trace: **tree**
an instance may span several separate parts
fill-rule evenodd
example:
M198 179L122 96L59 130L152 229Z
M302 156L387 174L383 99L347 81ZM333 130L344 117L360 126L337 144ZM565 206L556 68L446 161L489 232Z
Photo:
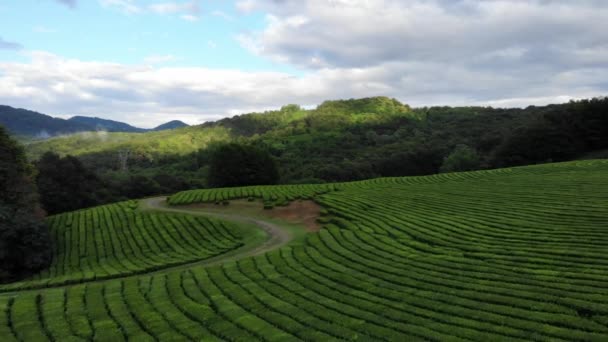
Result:
M153 195L156 195L162 192L160 185L153 179L142 175L134 175L129 178L128 182L124 186L124 191L129 198L140 198Z
M480 159L478 153L473 149L466 145L461 145L456 146L454 150L446 157L444 158L442 166L440 168L440 172L454 172L469 171L479 169L480 165Z
M523 127L516 129L496 148L493 158L493 166L498 167L518 166L539 163L564 161L575 157L579 152L578 141L571 136L572 132L567 132L552 124L546 120L542 119Z
M55 214L97 205L103 202L101 194L105 186L95 173L85 167L80 160L72 156L61 157L55 153L47 152L40 159L37 163L39 172L36 180L40 192L42 205L49 214Z
M44 212L39 208L37 191L33 181L34 172L32 166L28 164L23 150L7 133L4 128L0 126L0 281L3 282L25 276L48 266L51 259L51 241L48 229L44 222Z
M211 186L218 187L228 187L267 184L276 184L278 180L279 176L276 164L269 153L253 146L234 143L220 145L211 153L209 169L208 181Z
M441 152L433 146L429 146L425 144L422 144L409 147L404 151L393 151L389 149L380 150L378 154L379 158L375 163L375 170L378 175L385 177L412 176L427 175L437 173L438 169L441 164Z

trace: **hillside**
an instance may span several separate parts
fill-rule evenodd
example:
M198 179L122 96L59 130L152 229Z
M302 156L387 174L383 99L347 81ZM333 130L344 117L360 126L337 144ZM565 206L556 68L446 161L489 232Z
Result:
M582 161L418 177L398 177L319 185L290 185L187 191L170 197L171 206L150 206L151 200L116 204L59 215L49 219L57 243L52 267L28 280L0 287L0 339L6 341L123 340L277 340L500 341L604 341L608 333L608 262L604 256L608 245L608 160ZM304 233L302 224L268 218L276 209L262 210L262 200L268 207L310 199L321 205L320 231ZM267 226L278 225L288 237L286 244L272 244L276 236ZM239 198L250 199L258 211L244 210ZM227 253L213 264L204 261L217 253ZM266 235L266 239L247 237L246 232ZM228 201L225 205L199 204ZM271 249L255 249L270 243Z
M78 122L72 122L42 114L32 111L5 106L0 106L0 124L6 127L12 134L20 136L30 136L40 139L44 139L53 136L62 135L91 130L93 130L89 125Z
M145 132L145 129L137 128L125 123L121 122L94 117L75 116L67 120L69 121L81 123L93 128L93 131L122 132Z
M53 117L33 111L0 105L0 124L6 127L12 134L17 136L38 139L46 139L51 137L69 135L74 133L103 131L112 132L142 132L168 130L180 127L184 127L189 126L180 121L171 121L152 129L145 129L134 127L126 123L94 117L75 116L67 120Z
M229 136L228 131L221 127L211 127L202 129L198 127L185 127L172 130L166 130L143 133L130 133L84 132L71 135L67 137L56 137L44 141L28 144L27 151L32 158L36 159L45 152L50 150L62 155L91 156L102 164L107 159L115 158L117 151L123 149L133 150L134 160L153 161L164 156L182 155L192 153L205 146L210 142L227 140Z
M197 126L176 129L163 134L153 132L136 135L111 133L94 140L90 135L62 137L28 145L28 153L34 159L49 150L62 154L76 155L99 172L112 172L117 169L116 157L119 150L129 149L134 152L129 166L132 174L169 173L197 184L204 184L209 142L233 141L259 146L269 151L279 164L282 183L346 181L385 176L407 176L432 174L444 171L471 170L571 160L608 148L608 99L594 99L549 106L504 109L485 107L434 107L412 108L386 96L360 99L326 101L314 109L304 109L296 105L286 105L279 110L245 114ZM475 158L465 166L450 169L450 165L444 165L447 157L464 147Z
M74 116L67 121L79 122L95 128L98 132L99 130L111 132L138 133L156 131L170 130L178 128L188 127L188 125L181 121L177 120L173 120L151 129L138 128L122 122L94 117Z
M188 127L189 125L181 121L177 120L173 120L164 124L162 124L158 126L151 130L155 131L170 130L179 128Z

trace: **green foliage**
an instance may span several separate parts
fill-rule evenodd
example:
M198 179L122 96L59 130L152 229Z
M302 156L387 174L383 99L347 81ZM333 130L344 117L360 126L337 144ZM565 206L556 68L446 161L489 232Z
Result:
M58 244L53 251L53 261L49 268L22 281L0 287L0 291L57 286L145 273L169 267L207 259L243 246L239 231L232 225L212 219L173 214L144 213L137 211L137 202L130 201L57 215L49 219L51 234Z
M76 155L88 168L96 171L104 183L108 184L115 200L152 193L168 193L185 189L208 187L211 156L217 146L230 142L257 146L269 152L277 164L281 183L292 184L348 181L387 176L410 176L440 173L444 159L460 145L467 145L479 155L477 170L575 159L608 148L607 99L594 99L549 106L507 109L484 107L434 107L412 108L393 99L377 97L325 102L315 109L306 110L296 105L287 105L279 110L260 113L250 113L173 131L138 134L110 133L81 134L28 145L29 156L36 159L49 149L64 154ZM124 175L118 169L118 150L130 150L129 175ZM177 181L163 184L155 177L160 174L168 175ZM129 185L131 179L148 187L140 191Z
M224 128L219 127L215 128L186 127L172 130L144 133L125 133L85 132L63 137L59 137L32 143L27 146L28 153L32 158L36 159L46 152L50 150L61 155L90 155L90 158L83 159L99 168L116 168L118 164L117 150L127 149L131 151L130 164L148 163L157 161L167 156L183 155L194 152L214 141L224 141L229 138L228 131Z
M495 166L525 165L534 163L569 160L590 151L600 150L608 147L608 98L574 101L562 106L549 106L545 108L535 117L524 125L518 127L512 131L510 135L501 145L496 148L493 162Z
M372 98L353 99L347 100L327 101L323 102L317 109L318 112L325 114L336 113L346 115L372 113L380 115L393 115L406 114L412 111L410 107L401 103L395 99L384 97L370 97Z
M103 202L106 197L110 196L102 182L95 173L85 167L79 159L71 156L61 157L51 152L47 152L40 158L36 164L38 171L36 181L41 197L41 202L45 210L50 214L55 214L63 212L76 210L85 207L93 206Z
M33 176L33 170L27 162L24 151L15 141L10 138L4 128L0 125L0 282L23 276L47 266L50 261L51 242L47 227L43 222L44 214L39 207L36 188L32 180Z
M172 257L179 260L226 239L231 230L219 233L198 216L146 214L157 218L140 216L131 202L55 216L51 220L59 245L65 256L47 272L50 287L77 274L104 276L115 270L132 276L100 282L81 277L85 283L60 288L8 293L0 295L0 339L4 341L53 340L57 341L120 340L153 341L278 340L497 341L533 340L604 341L607 334L608 300L608 262L605 257L608 240L604 219L608 216L608 160L591 160L461 173L444 173L430 176L385 178L346 183L264 186L187 191L172 196L172 201L183 203L211 202L251 197L268 199L268 207L281 200L310 197L323 206L324 227L318 232L307 234L304 240L258 256L237 259L212 267L191 266L134 276L127 267L147 267ZM211 239L210 244L189 238L200 230L201 239ZM202 225L177 224L202 220ZM156 250L164 246L165 254Z
M458 145L449 155L444 158L442 166L440 168L440 172L451 172L470 171L474 170L479 169L480 165L480 159L478 153L473 149L465 145Z
M213 152L210 159L210 165L208 178L211 185L218 187L227 187L266 184L275 184L279 177L275 162L268 153L258 148L251 146L232 143L219 146Z

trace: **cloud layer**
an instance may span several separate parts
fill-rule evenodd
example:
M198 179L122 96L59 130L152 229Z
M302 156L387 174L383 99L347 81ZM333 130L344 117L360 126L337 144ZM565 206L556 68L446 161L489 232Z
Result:
M396 0L362 0L256 1L247 3L250 9L259 8L268 11L268 26L262 31L245 37L255 52L309 68L329 67L367 67L386 62L407 61L466 65L472 68L512 67L524 64L548 64L562 68L573 63L587 65L600 62L608 51L608 41L605 34L605 24L608 19L608 3L596 1L520 0L491 0L487 1L457 0L406 1Z
M171 119L180 119L190 123L198 123L244 112L276 108L288 103L315 105L327 99L388 95L414 105L437 104L486 104L502 106L515 106L567 101L570 97L588 97L597 94L600 88L592 88L589 84L605 82L606 75L592 72L566 72L522 89L517 79L506 76L499 79L488 73L473 73L465 69L455 67L438 74L434 65L403 62L393 62L366 68L331 68L319 69L299 77L277 72L249 72L217 69L140 66L73 60L42 52L33 52L29 63L0 62L0 103L31 109L54 115L92 115L127 121L145 127L151 127Z
M360 69L364 74L383 68L387 76L382 83L400 87L405 97L412 95L414 99L431 98L477 102L492 102L498 99L552 97L568 94L600 94L608 92L608 83L602 80L608 76L608 36L604 33L608 19L608 2L595 0L568 1L564 0L432 0L428 1L374 0L293 1L289 0L245 0L240 2L240 8L245 11L262 10L268 13L266 27L258 32L251 32L239 37L242 44L256 54L301 67L306 70L339 69Z
M153 13L163 15L177 15L181 18L188 21L196 21L200 19L201 11L200 4L200 0L196 0L177 2L159 2L145 5L135 0L99 0L101 5L108 8L115 8L124 13L131 14Z
M24 63L0 63L0 103L30 108L52 114L105 116L149 127L174 118L196 123L246 111L276 108L288 103L315 105L327 99L388 95L412 105L473 105L518 106L563 102L569 99L608 95L608 37L605 33L605 24L608 20L608 2L596 0L567 1L563 0L433 0L429 1L365 0L245 0L238 3L240 11L264 11L268 16L263 30L245 33L237 38L243 45L258 55L298 67L302 70L302 77L280 72L249 72L225 69L162 67L160 63L173 59L172 55L150 56L144 65L125 65L67 59L43 52L31 53L31 61ZM121 6L130 11L145 10L165 14L199 13L198 2L171 2L143 8L134 0L101 0L108 6Z

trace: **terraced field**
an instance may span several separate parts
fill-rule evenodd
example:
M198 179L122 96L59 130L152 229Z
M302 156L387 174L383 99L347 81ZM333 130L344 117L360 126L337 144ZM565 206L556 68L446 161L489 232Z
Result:
M324 207L323 229L300 240L261 255L232 259L218 266L196 265L134 276L118 263L141 261L156 254L145 248L132 248L133 255L109 242L116 233L103 215L87 224L88 211L70 214L84 222L81 230L67 224L67 216L51 218L58 243L56 255L67 255L66 249L85 243L97 249L83 249L79 259L66 257L29 284L59 277L77 279L81 284L54 288L7 292L0 296L0 341L212 340L290 340L495 341L608 341L608 160L596 160L477 172L446 174L426 177L392 178L329 185L258 187L189 191L170 197L173 206L203 201L222 202L237 198L262 198L267 208L300 198L312 198ZM182 261L219 240L229 249L239 244L238 224L184 215L140 212L131 208L132 216L158 216L157 225L152 218L140 219L139 231L150 242L177 247L169 254ZM193 239L196 233L211 230L209 222L227 233L214 240ZM87 272L111 273L120 278L101 281L86 276ZM179 239L180 229L172 222L187 222L190 236ZM123 228L135 231L136 217ZM88 227L97 227L95 234L85 235ZM110 245L125 256L109 253Z
M139 203L132 201L98 207L51 217L49 222L54 241L53 262L50 268L27 280L0 287L0 292L23 289L57 286L145 273L173 266L207 259L239 248L244 245L241 232L235 225L209 218L198 216L157 213L144 213L136 211Z

